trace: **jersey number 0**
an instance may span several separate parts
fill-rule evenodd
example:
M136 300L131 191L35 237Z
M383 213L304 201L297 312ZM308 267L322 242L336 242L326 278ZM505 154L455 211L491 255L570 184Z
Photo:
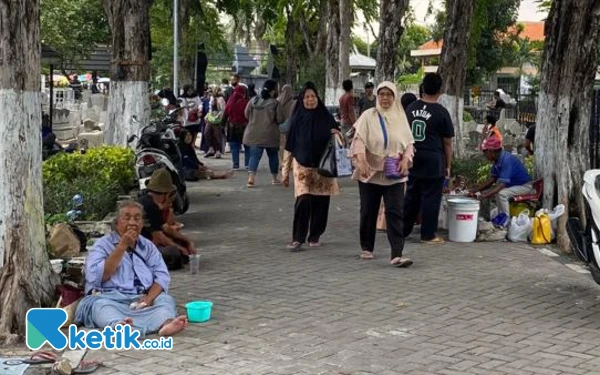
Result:
M414 120L412 124L412 129L414 140L418 142L423 141L425 140L426 136L426 122L425 122L421 120Z

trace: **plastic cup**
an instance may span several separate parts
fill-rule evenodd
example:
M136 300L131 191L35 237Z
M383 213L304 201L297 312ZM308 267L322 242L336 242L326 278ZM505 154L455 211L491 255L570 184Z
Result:
M195 274L199 273L200 255L201 254L191 254L193 255L189 255L189 266L190 274Z

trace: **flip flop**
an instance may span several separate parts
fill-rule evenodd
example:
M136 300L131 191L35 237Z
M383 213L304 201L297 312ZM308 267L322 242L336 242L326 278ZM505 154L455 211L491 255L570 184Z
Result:
M24 364L36 365L39 364L48 364L55 363L58 359L56 354L49 352L36 352L38 353L34 353L28 358L30 359L22 360L23 365Z
M421 240L421 243L428 244L442 244L446 242L442 238L437 236L430 240Z
M99 361L81 361L78 367L72 370L71 374L89 374L94 372L99 368L103 366L103 363Z
M366 251L362 251L361 256L360 254L360 259L365 260L370 260L374 259L374 256L372 252Z

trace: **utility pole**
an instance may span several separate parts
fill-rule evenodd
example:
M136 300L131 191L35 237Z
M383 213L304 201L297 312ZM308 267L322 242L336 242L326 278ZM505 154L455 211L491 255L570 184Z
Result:
M178 63L179 65L178 56L179 30L178 29L178 0L174 0L173 17L173 22L174 28L173 32L174 36L174 44L173 67L173 91L176 98L179 97L178 78Z

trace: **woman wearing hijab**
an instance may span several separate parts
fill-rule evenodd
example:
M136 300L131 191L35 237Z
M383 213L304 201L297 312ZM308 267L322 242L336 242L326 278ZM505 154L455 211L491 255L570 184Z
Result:
M268 79L265 83L260 95L250 101L245 110L245 115L248 120L248 124L244 134L243 143L250 147L249 174L247 185L248 189L255 187L255 177L264 151L266 151L269 159L269 166L272 177L271 184L279 184L278 176L279 168L278 150L279 148L279 125L283 120L281 113L277 110L278 104L277 100L275 99L277 82Z
M417 100L417 98L415 94L408 92L403 94L400 101L405 112L408 117L408 112L407 110L408 106ZM386 232L387 225L385 218L385 206L386 205L382 204L378 215L377 224L377 231Z
M281 113L281 117L285 120L279 125L280 131L280 145L279 150L280 172L282 168L283 156L287 138L287 134L289 130L289 121L291 118L296 105L296 100L294 97L292 86L287 84L282 87L280 95L276 98L279 103L278 109Z
M308 235L309 247L320 247L320 238L326 229L330 200L330 196L339 194L339 188L336 179L323 177L317 173L319 161L333 134L342 135L333 117L319 98L314 84L308 83L301 92L293 115L290 121L290 126L285 149L282 173L282 181L285 187L289 187L289 173L293 170L295 194L296 198L294 217L292 243L287 247L297 252L306 241Z
M239 158L245 129L247 125L248 121L245 116L245 109L249 101L247 93L247 89L244 85L240 84L235 87L232 95L228 101L225 108L225 115L228 120L227 127L227 140L229 143L232 157L233 169L236 170L240 169L240 163ZM244 153L245 161L244 166L247 170L249 163L250 153L248 147L244 146Z
M373 258L375 243L377 218L382 198L384 202L388 239L392 248L390 264L399 267L407 267L412 264L412 260L404 256L403 209L405 186L414 151L414 139L404 111L399 102L396 87L392 82L384 81L378 87L376 108L372 108L364 112L354 125L355 135L352 145L352 151L356 167L352 178L359 181L360 205L360 241L362 250L361 259L369 260ZM399 178L395 179L388 178L384 166L387 158L397 158Z

